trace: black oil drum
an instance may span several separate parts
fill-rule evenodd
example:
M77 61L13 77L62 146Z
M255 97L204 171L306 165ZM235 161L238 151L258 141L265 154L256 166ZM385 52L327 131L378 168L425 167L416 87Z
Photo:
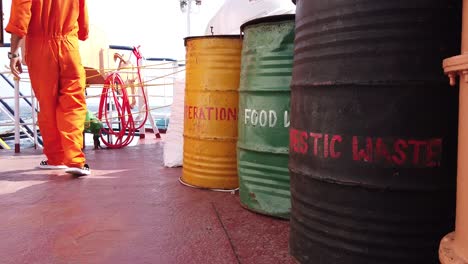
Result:
M441 238L453 229L455 205L458 103L458 89L450 87L441 67L442 59L459 54L461 23L461 1L445 0L297 0L294 59L291 94L290 161L292 206L290 240L290 252L300 263L329 264L377 264L438 263L438 245Z

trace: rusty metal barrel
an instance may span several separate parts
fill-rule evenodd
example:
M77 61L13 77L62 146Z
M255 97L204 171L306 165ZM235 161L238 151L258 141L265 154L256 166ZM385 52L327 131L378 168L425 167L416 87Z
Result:
M297 0L294 60L291 93L290 161L292 210L291 215L290 252L300 263L329 264L351 264L438 263L438 244L441 238L453 229L454 215L457 143L458 89L449 87L441 67L441 60L459 53L461 1L445 0L392 1L382 0Z
M189 37L185 39L186 51L186 78L184 126L184 144L182 182L197 187L213 189L233 189L238 187L236 147L238 122L238 91L240 76L240 69L242 41L239 35L221 35L219 36Z
M291 208L288 163L289 156L290 92L290 84L292 72L294 30L294 15L281 15L260 18L249 21L241 26L241 30L244 34L242 54L241 73L239 92L239 108L238 165L240 201L243 206L253 211L273 216L289 219L289 213Z

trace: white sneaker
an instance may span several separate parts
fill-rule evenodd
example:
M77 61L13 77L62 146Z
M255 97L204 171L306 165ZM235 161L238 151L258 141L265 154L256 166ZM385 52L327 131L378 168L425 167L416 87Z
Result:
M37 166L37 168L45 170L51 170L61 169L65 169L69 168L65 165L49 165L47 160L44 160L40 162L39 166Z
M69 167L69 168L65 170L65 172L71 174L76 177L87 176L91 174L90 168L89 168L88 164L85 164L82 168L74 167Z

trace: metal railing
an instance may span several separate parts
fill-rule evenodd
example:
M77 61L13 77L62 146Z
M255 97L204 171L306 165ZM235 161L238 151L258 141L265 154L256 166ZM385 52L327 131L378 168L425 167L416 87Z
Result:
M37 115L36 101L32 89L30 96L26 96L20 92L19 80L10 81L2 72L0 75L6 84L5 86L8 86L12 88L14 92L14 96L6 96L0 97L0 112L4 114L11 123L4 123L0 124L1 127L8 126L13 126L14 130L14 145L15 153L20 153L20 142L21 134L25 135L29 140L31 140L35 148L42 147L42 139L38 135L38 131L36 123ZM25 122L20 116L20 102L21 98L31 109L31 114L32 122ZM14 102L13 109L5 100L11 100L12 98Z
M20 80L11 81L4 73L0 73L0 81L4 82L0 86L7 86L13 88L13 95L8 95L0 96L0 114L6 116L7 121L0 123L0 128L5 127L14 127L14 144L16 153L20 152L20 142L21 138L26 138L32 142L35 148L42 147L42 140L38 132L37 117L38 105L32 89L29 95L24 95L20 90ZM159 88L157 89L150 89L150 93L146 92L148 98L157 102L155 107L150 107L149 111L167 107L172 104L173 90L175 79L175 75L180 71L178 61L168 58L146 58L143 60L142 71L143 83L145 91L148 91L148 87ZM107 66L111 65L111 54L117 50L132 51L133 47L110 45L108 51ZM24 105L30 108L31 120L24 120L21 116L21 110L24 110ZM138 109L142 109L141 92L128 95L135 98ZM135 74L136 68L123 68L118 70L120 74ZM87 101L95 99L99 97L99 92L92 92L86 97ZM88 88L103 88L99 85L93 84L87 86L87 90L94 90ZM100 74L105 75L116 70L114 69L103 70ZM151 116L150 121L154 130L155 124L155 120ZM0 148L6 148L4 141L0 142ZM19 102L23 102L21 108ZM138 87L138 82L134 85Z

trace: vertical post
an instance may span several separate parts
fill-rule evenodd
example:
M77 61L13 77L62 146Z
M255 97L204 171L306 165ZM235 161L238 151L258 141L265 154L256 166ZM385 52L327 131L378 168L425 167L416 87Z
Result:
M456 211L455 234L454 238L455 240L454 248L455 250L465 262L460 262L463 263L468 264L468 165L466 161L468 157L468 84L463 81L460 82L459 123L458 161L457 180L457 200Z
M32 124L34 143L34 148L37 149L38 143L38 139L36 121L36 104L34 92L31 88L31 108L32 120Z
M143 93L144 95L143 89L139 83L135 82L136 85L138 85L137 88L137 104L138 114L136 119L139 123L143 118L143 111L147 111L144 104L144 100ZM140 134L140 139L141 137L141 132Z
M458 158L457 183L457 198L455 232L455 249L460 255L463 260L468 264L468 165L466 161L468 157L468 84L466 81L467 72L463 72L460 83L459 112L459 136L458 147L459 151ZM468 54L468 0L463 0L462 36L462 41L461 48L462 54Z
M142 89L138 89L138 107L139 111L138 112L138 116L137 120L144 120L143 116L149 111L150 111L147 106L150 103L144 104L145 100L148 100L148 93L146 84L148 79L146 74L147 70L145 66L147 66L145 64L146 60L142 59L139 61L141 62L139 66L140 68L136 70L138 71L139 69L141 78L137 78L138 80L138 86ZM144 123L139 133L139 137L140 139L144 139L146 134L145 135L146 130L145 125ZM144 83L140 83L139 84L140 80L145 82ZM147 117L151 117L149 112ZM137 61L140 58L136 58ZM145 96L147 97L142 97Z
M14 131L14 135L15 153L19 153L20 151L20 109L19 104L20 106L19 93L19 79L15 77L14 82L14 90L15 88L14 97L14 124L15 122Z
M468 75L467 65L462 65L465 66L455 72L448 72L452 86L454 83L455 74L460 74L459 105L459 118L458 139L457 186L455 232L450 233L442 239L439 250L439 257L442 264L468 264L468 164L466 161L468 158ZM444 68L448 68L448 66L456 65L458 59L468 56L468 0L463 0L462 40L461 47L462 55L450 58L444 61Z
M191 4L192 0L187 0L188 4L187 2L187 36L190 36L191 32L190 27L190 20L191 8Z
M104 55L104 49L101 48L99 52L99 73L103 76L107 75L106 74L105 70L106 66L105 68Z

